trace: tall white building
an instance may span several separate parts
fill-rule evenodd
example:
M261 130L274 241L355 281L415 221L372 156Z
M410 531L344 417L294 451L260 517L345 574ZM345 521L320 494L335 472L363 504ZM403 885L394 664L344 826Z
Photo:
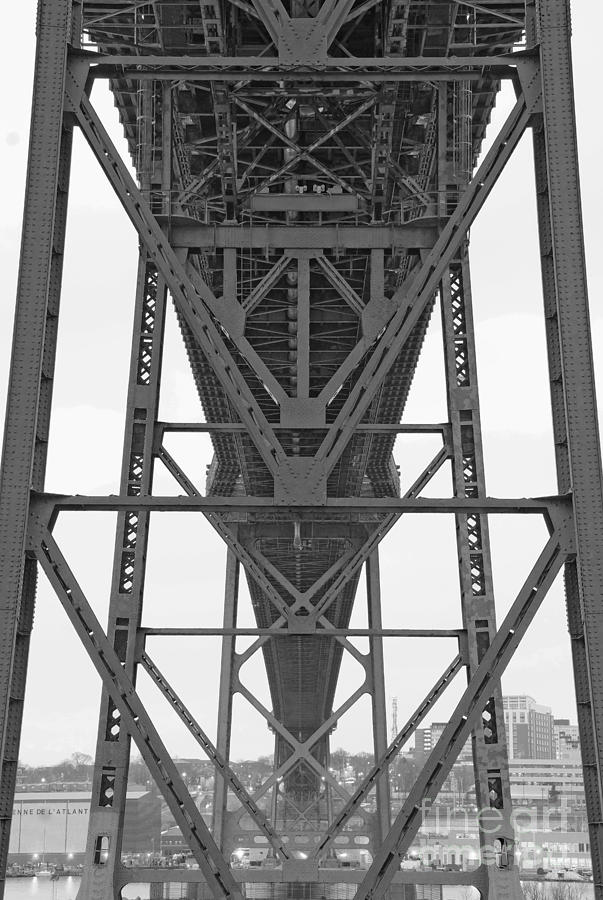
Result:
M503 697L504 718L507 736L509 756L512 759L556 759L554 729L554 719L550 708L537 704L533 698L527 695L511 695Z
M422 729L416 729L415 734L415 749L419 752L426 753L430 753L437 743L449 722L433 722L430 727ZM458 763L472 763L473 758L471 738L469 738L461 750L457 760Z

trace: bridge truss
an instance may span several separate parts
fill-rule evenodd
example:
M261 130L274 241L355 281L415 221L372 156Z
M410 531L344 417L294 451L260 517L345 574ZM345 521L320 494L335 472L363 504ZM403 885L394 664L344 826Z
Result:
M160 0L40 0L32 127L15 329L0 488L1 722L0 865L6 864L38 566L49 579L103 682L83 897L110 898L131 880L203 882L214 898L240 897L253 876L230 869L230 851L255 836L271 848L273 864L254 873L256 883L306 886L312 898L348 881L360 900L422 882L474 884L488 898L520 897L500 689L501 675L560 569L564 568L596 892L603 897L603 685L601 680L603 491L590 342L575 136L568 0L437 0ZM63 496L43 492L57 334L72 135L80 129L138 234L140 248L120 494L116 496ZM533 133L545 314L559 495L542 499L491 499L485 493L467 233L526 129ZM223 628L162 628L141 626L150 515L163 510L205 516L228 546ZM378 545L403 514L438 513L455 517L462 610L458 630L382 628ZM473 873L403 872L399 865L464 744L472 734L482 862ZM198 869L130 871L120 863L130 743L135 743L198 862ZM391 635L456 636L458 653L392 742L387 741L382 639ZM221 635L218 735L214 743L150 657L145 638L162 634ZM53 535L56 518L77 509L118 512L109 622L101 625ZM488 529L492 512L543 516L550 537L502 623L496 625ZM213 827L207 827L136 688L136 673L142 666L217 769ZM392 823L387 768L460 670L468 684L407 800ZM168 295L174 305L205 418L200 422L158 421L162 349ZM239 693L261 714L275 734L274 771L253 796L243 786L228 762L233 695ZM448 421L418 426L404 420L405 403L435 305L443 318ZM343 714L365 693L371 697L375 764L350 796L329 771L329 734ZM391 453L397 435L419 431L441 435L442 447L413 484L403 488ZM171 432L207 432L215 449L204 492L168 451L163 438ZM89 97L95 80L109 80L137 177L121 159ZM517 102L484 156L480 147L501 82L511 81ZM357 838L372 852L369 870L342 871L333 865L335 841ZM265 707L238 676L244 662L262 653L273 707ZM344 654L362 664L365 682L334 710L335 691ZM247 579L257 626L238 628L237 608L240 573ZM349 627L362 567L367 581L368 629ZM446 465L451 472L452 494L440 500L421 496L432 476ZM161 464L175 477L183 495L159 496L153 492L153 470ZM312 852L301 855L300 822L313 836ZM366 655L352 641L358 634L370 638ZM365 799L375 789L377 812L367 812ZM242 635L255 638L247 650L236 649Z

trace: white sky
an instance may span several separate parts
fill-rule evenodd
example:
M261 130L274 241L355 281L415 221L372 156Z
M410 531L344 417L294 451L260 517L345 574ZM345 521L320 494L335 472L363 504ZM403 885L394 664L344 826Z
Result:
M75 139L53 426L47 488L72 493L117 492L126 388L137 247L135 235L79 134ZM535 496L555 491L531 156L531 135L525 136L472 231L473 282L488 489L491 496ZM99 681L56 599L41 576L20 757L29 764L57 761L77 750L94 752ZM0 132L1 170L4 174L0 220L0 403L4 406L20 238L34 44L35 2L23 0L3 11L6 39L0 59L4 91ZM385 627L459 626L460 618L452 519L421 516L401 520L382 546L382 586ZM155 516L149 552L144 624L205 625L220 623L225 549L201 517ZM574 1L574 65L593 331L600 395L603 342L602 276L597 265L601 230L601 131L596 112L598 102L591 74L603 22L601 5ZM502 682L505 693L529 693L559 716L575 717L575 703L561 582L550 593ZM148 648L210 735L215 731L219 646L218 639L155 639ZM114 516L85 514L60 522L56 534L102 622L106 613L111 565ZM397 695L400 725L455 653L454 641L386 640L388 706ZM495 517L490 521L499 620L510 604L545 540L544 527L530 517ZM165 418L199 420L200 412L172 313L168 325L161 415ZM438 320L434 317L407 411L407 421L441 421L445 416ZM272 738L256 713L237 697L233 730L233 759L271 752ZM155 715L169 748L176 755L202 755L142 675L138 684ZM370 749L371 733L366 697L341 723L332 742L352 750ZM397 452L404 483L410 484L434 451L432 438L406 438ZM186 438L172 444L193 479L202 486L209 453L207 438ZM269 705L260 657L242 670L248 684ZM93 98L117 141L121 137L111 98L98 89ZM338 702L361 682L361 670L354 661L344 662ZM447 717L461 688L461 676L429 720ZM426 493L435 497L449 494L449 481L442 475ZM507 96L494 115L491 135L510 105ZM353 622L366 622L361 589ZM174 487L167 476L157 480L157 492L172 492ZM245 588L241 623L252 623Z

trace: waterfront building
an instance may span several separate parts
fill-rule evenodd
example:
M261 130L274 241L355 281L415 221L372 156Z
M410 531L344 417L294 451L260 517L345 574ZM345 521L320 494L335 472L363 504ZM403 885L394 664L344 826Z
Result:
M511 793L513 801L524 805L545 804L565 806L569 809L581 808L584 804L584 785L582 764L567 760L547 759L510 759L509 767L511 786Z
M23 792L15 795L9 847L9 862L22 864L43 860L48 863L74 864L83 863L90 811L91 792L43 791L39 792ZM125 813L123 849L125 853L134 854L150 852L159 852L161 824L161 803L156 793L142 789L128 791Z

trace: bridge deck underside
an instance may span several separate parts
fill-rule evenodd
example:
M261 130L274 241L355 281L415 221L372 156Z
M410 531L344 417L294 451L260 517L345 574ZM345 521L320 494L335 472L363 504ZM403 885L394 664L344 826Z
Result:
M242 81L225 92L207 83L181 81L172 91L175 174L171 195L180 197L181 213L208 223L236 222L261 228L268 224L306 226L366 224L391 221L392 209L403 221L432 215L437 205L436 165L438 88L411 82L372 83L299 80L293 76L280 82ZM355 0L348 21L330 51L331 55L443 56L504 54L521 38L524 3L481 1L478 7L463 3L390 0L353 17L355 9L367 5ZM146 4L138 15L128 0L84 4L89 36L104 52L126 54L260 55L271 45L259 20L230 2ZM304 635L286 641L270 640L263 647L275 716L300 740L312 733L331 713L342 654L341 645L330 639ZM257 515L239 526L238 538L252 553L259 551L299 591L305 591L343 555L359 545L378 522L361 523L321 513L315 521L304 521L300 548L295 549L293 525ZM309 260L310 331L308 397L317 397L361 336L361 318L332 283L316 259ZM286 267L246 318L245 336L286 395L296 397L298 361L289 308L297 285ZM328 479L329 496L397 496L401 488L393 456L394 435L355 434ZM213 434L214 460L208 472L208 492L221 495L244 494L272 496L273 480L251 439L244 434ZM426 310L363 420L367 423L398 423L402 417L431 313ZM317 190L316 186L357 195L359 208L352 212L260 212L251 203L255 195ZM184 320L180 326L206 421L237 422L237 417L210 365ZM499 86L488 74L469 88L470 141L453 162L460 182L476 160ZM110 82L134 162L141 162L142 128L162 129L160 112L150 124L140 121L140 83L124 78ZM370 295L370 250L325 248L323 256L365 305ZM237 292L242 304L277 262L282 249L237 250ZM412 276L419 254L389 248L385 252L384 290L387 296ZM233 344L231 349L268 421L279 424L279 405ZM277 432L284 448L290 455L313 456L325 432L321 428ZM223 288L224 257L216 248L193 260L219 297ZM350 580L325 615L335 626L346 626L351 617L358 577ZM279 618L277 610L251 577L249 587L258 626L265 627ZM363 370L362 360L326 406L326 425L333 421ZM290 164L292 144L305 151L333 126L357 113L356 117L313 151ZM294 0L293 15L315 15L314 5ZM358 113L361 103L381 89L375 103ZM286 603L293 602L280 583L272 579ZM324 758L324 741L313 752ZM452 129L463 113L448 118ZM220 116L229 121L225 139ZM285 758L288 752L283 742L278 755ZM313 598L317 603L329 584Z

